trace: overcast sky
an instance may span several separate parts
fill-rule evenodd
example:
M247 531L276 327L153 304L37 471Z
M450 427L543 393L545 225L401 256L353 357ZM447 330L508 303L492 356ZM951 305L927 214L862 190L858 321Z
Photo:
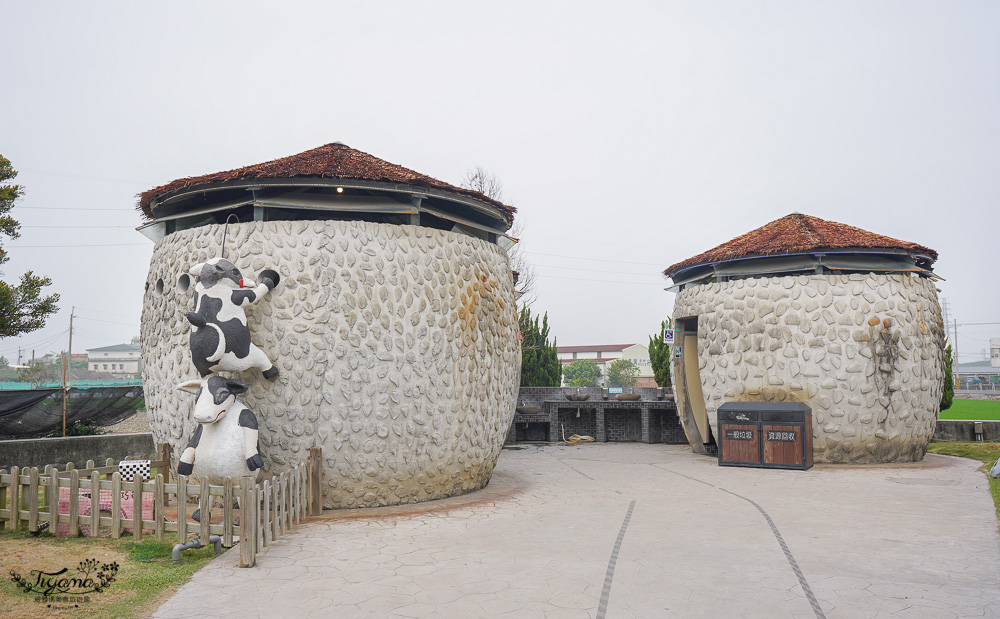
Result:
M644 343L673 308L662 269L796 210L937 249L940 289L959 325L961 361L981 359L990 337L1000 337L1000 321L1000 282L995 264L1000 236L1000 70L1000 2L730 2L412 2L340 3L328 2L12 3L3 5L4 92L0 100L0 153L11 160L27 193L13 212L23 225L21 239L3 241L11 256L2 273L8 283L28 269L51 278L62 308L42 331L0 341L0 353L14 362L19 344L30 355L65 349L70 307L76 305L73 351L126 342L136 334L152 244L137 232L136 193L181 177L200 175L291 155L335 140L456 185L477 164L495 172L526 225L521 241L539 273L534 311L548 313L552 333L561 345Z

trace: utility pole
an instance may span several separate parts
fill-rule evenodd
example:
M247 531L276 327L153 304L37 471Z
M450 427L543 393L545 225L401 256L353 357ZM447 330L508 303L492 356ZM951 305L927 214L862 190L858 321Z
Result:
M67 409L67 396L68 392L67 381L67 366L71 365L73 322L73 314L76 306L72 306L70 320L68 349L66 354L63 359L63 376L62 423L62 436L66 437Z
M956 389L960 388L960 383L958 371L960 363L959 364L958 343L957 320L956 318L954 321L954 352L955 352L953 361L954 365L953 371L953 375L956 382Z
M948 299L942 297L942 310L943 322L946 336L950 335L949 334L949 323L951 322L950 315L950 310L949 303ZM951 339L954 340L954 334L951 334Z

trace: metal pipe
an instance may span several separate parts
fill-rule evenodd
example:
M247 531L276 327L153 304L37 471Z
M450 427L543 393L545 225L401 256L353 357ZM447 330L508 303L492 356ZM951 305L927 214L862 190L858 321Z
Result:
M200 537L196 537L185 543L179 543L174 546L172 550L172 558L173 562L179 562L181 557L181 550L196 549L203 547ZM221 554L222 540L221 536L217 535L210 535L208 540L210 544L213 544L213 551L215 555Z

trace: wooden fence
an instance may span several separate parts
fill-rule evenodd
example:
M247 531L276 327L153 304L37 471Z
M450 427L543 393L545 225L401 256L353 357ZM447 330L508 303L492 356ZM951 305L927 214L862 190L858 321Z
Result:
M62 470L54 467L0 470L0 528L18 529L25 525L31 533L46 529L55 534L99 536L104 529L112 538L119 538L127 529L137 541L147 534L162 542L175 535L179 543L186 543L190 534L197 534L205 545L211 535L220 535L223 546L232 547L237 540L252 539L254 543L240 544L240 566L254 566L257 554L298 525L305 517L321 514L322 453L320 448L312 448L307 460L269 479L257 481L250 477L227 479L223 485L210 485L206 479L199 484L189 483L183 475L170 484L170 450L166 444L159 444L157 458L149 463L158 472L151 481L137 475L130 481L123 481L116 464L109 459L103 467L96 467L89 461L84 469L76 469L70 463ZM200 522L189 522L188 517L196 509L201 509ZM240 506L238 515L233 502L238 496ZM213 505L215 496L221 500L221 508Z

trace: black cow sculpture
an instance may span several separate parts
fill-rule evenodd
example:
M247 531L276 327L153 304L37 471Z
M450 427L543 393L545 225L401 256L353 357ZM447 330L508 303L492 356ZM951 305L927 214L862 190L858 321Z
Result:
M186 317L192 325L190 346L193 362L202 378L217 371L240 372L255 367L260 369L266 379L273 380L280 372L263 351L252 343L244 308L260 300L279 283L279 274L272 270L262 271L259 276L260 284L243 277L236 265L223 258L216 258L192 267L188 272L197 278L194 295L194 311L186 313Z

